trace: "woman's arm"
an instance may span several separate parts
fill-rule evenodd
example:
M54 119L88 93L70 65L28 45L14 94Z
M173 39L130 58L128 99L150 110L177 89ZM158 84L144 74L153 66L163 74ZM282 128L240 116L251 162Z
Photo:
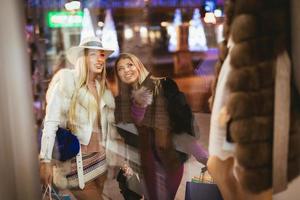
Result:
M173 136L173 140L176 150L186 153L190 155L193 155L197 160L198 161L203 164L206 165L208 158L208 152L203 147L200 143L198 143L196 138L186 133L181 133L183 134L176 134Z
M44 125L41 143L41 148L39 158L40 156L40 173L41 181L44 185L48 185L52 183L52 176L53 178L52 170L52 166L51 161L53 148L55 140L56 134L60 121L61 99L60 101L59 94L59 90L58 83L55 83L57 84L53 86L52 91L47 100L46 115L44 121Z
M51 94L48 96L46 110L46 115L44 121L44 125L41 143L40 158L43 162L50 162L52 158L52 154L53 148L55 142L56 132L60 123L61 113L61 95L59 89L59 85L57 81L51 90Z

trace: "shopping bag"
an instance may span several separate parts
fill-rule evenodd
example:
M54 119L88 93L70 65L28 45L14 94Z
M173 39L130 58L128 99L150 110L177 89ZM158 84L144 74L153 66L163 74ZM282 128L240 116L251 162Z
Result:
M71 200L71 197L68 195L63 195L59 194L59 192L54 188L50 185L49 185L44 188L43 187L43 191L42 200Z
M203 167L201 170L201 172L199 176L196 176L192 177L192 182L199 183L204 183L213 184L215 183L213 179L210 175L207 170L207 167Z
M222 196L217 186L209 174L206 170L206 168L203 168L199 177L194 177L193 176L192 181L186 183L186 187L185 200L223 200Z
M199 183L191 182L187 182L186 187L185 200L223 200L223 199L219 190L216 184Z
M124 171L121 169L118 174L117 176L117 180L119 184L119 187L123 196L126 200L137 199L142 199L143 193L143 191L141 187L141 183L136 173L132 175L133 176L127 177L124 175Z

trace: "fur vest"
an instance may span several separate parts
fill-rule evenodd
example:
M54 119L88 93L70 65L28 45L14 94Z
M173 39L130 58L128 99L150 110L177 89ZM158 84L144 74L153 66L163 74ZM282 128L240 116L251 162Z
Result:
M226 10L228 18L225 30L225 38L228 39L228 35L231 35L235 45L230 53L231 59L232 70L228 78L228 87L230 92L226 106L230 119L228 123L228 135L237 145L235 153L235 157L238 163L243 169L239 176L242 186L252 192L257 193L272 187L272 164L274 106L275 70L276 59L285 51L289 51L289 29L288 25L289 19L288 10L286 1L282 0L228 0ZM300 155L299 151L300 137L300 103L299 93L295 90L293 82L291 85L291 103L290 114L291 112L288 160L288 177L289 181L296 177L299 173L299 166ZM218 72L222 62L228 53L226 48L221 50L217 71Z

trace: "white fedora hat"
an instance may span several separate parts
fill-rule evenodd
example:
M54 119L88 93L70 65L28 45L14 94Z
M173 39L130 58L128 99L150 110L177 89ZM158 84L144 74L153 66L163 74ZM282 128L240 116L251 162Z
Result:
M67 50L66 55L71 64L75 65L78 57L82 56L83 55L83 51L84 49L88 49L103 50L104 55L105 53L105 58L106 58L114 52L114 50L102 47L102 43L99 38L95 37L86 37L88 38L84 38L80 43L79 46L73 47Z

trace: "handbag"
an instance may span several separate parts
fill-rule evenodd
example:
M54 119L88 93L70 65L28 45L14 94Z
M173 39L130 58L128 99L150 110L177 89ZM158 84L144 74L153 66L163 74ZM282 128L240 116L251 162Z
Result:
M124 170L121 168L118 173L116 179L119 185L119 187L123 196L125 200L138 200L143 198L144 193L141 185L142 185L137 173L133 172L134 173L130 176L126 176ZM126 162L128 162L129 167L130 165L129 164L128 145L134 147L134 148L138 148L138 142L137 135L129 131L123 129L119 127L117 127L120 134L123 138L124 138L126 147L125 148L125 152Z
M186 183L186 187L185 200L223 200L222 196L217 186L213 181L210 175L206 172L206 168L201 170L201 172L200 177L192 178L192 181L190 181Z
M140 188L141 186L141 184L136 174L134 174L130 177L127 177L123 174L125 173L121 168L117 176L117 180L122 194L125 200L137 200L142 199L142 192Z

